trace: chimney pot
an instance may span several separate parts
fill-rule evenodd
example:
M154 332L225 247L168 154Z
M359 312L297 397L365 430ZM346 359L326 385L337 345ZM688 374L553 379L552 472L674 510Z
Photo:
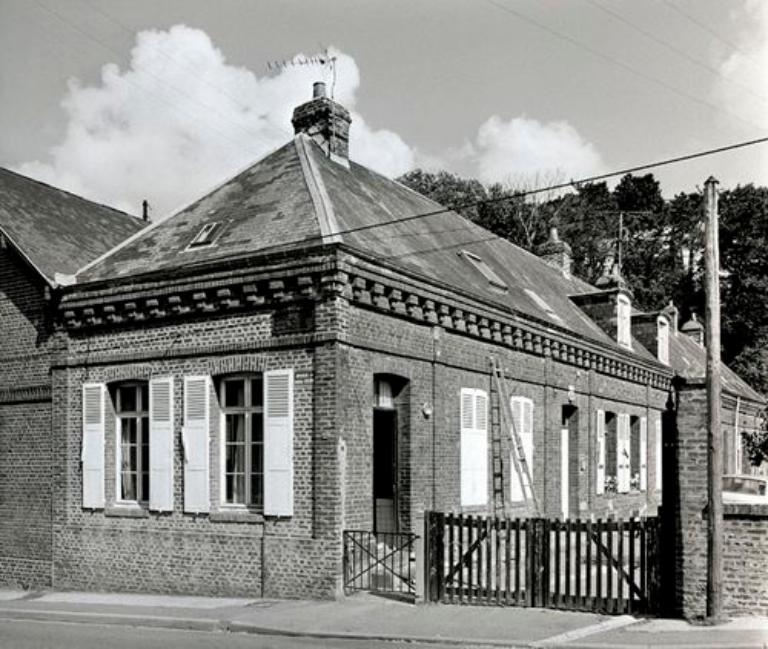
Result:
M296 134L304 133L316 141L328 155L332 159L348 167L348 153L349 133L351 118L348 110L326 95L325 83L316 81L313 85L313 98L309 101L296 107L293 112L292 123Z

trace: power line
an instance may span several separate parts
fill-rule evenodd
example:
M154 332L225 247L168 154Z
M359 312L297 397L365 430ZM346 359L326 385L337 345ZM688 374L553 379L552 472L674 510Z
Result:
M626 168L563 183L513 193L505 196L459 204L427 212L414 214L401 218L336 231L330 234L337 235L348 234L413 221L482 205L517 199L527 196L569 188L577 187L622 175L652 169L719 154L768 142L768 136L724 146ZM322 238L322 234L307 237L265 247L258 251L260 254L283 250L288 246L299 243L308 243ZM448 245L426 250L429 252L469 245L475 243L503 239L497 235ZM219 261L241 257L243 253L239 253L215 258ZM212 260L202 260L198 262L191 262L189 266L205 265ZM420 253L415 252L391 256L391 258ZM466 229L483 226L474 224ZM389 257L383 256L378 258L383 260Z
M721 34L712 29L707 25L684 11L679 7L668 0L661 0L665 5L693 24L697 26L706 33L735 51L751 62L761 73L764 72L764 66L758 62L749 54L745 52L738 46L732 42L723 38Z
M768 98L754 91L746 85L737 81L728 78L718 69L690 55L685 51L666 41L658 37L653 33L639 26L622 16L618 13L602 5L595 0L584 0L597 9L605 13L639 33L678 55L698 67L718 76L726 82L733 85L740 87L754 97L763 102L768 102Z
M487 0L485 1L500 10L510 14L527 23L557 38L586 51L597 57L663 88L679 96L707 107L712 110L726 114L751 127L758 127L760 126L712 103L682 90L669 83L646 73L624 62L606 54L578 40L501 3L496 0Z
M768 136L747 141L654 162L635 166L571 181L534 189L517 192L508 195L456 205L429 212L407 216L403 218L357 227L335 232L334 234L346 234L392 224L410 221L450 212L454 212L486 204L492 204L542 193L555 191L585 184L589 184L621 175L675 164L686 161L714 155L759 144L768 142Z

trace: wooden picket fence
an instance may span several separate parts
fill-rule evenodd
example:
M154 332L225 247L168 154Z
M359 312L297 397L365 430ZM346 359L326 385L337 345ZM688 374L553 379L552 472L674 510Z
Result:
M658 599L658 563L659 527L657 518L633 518L626 520L558 520L542 518L518 519L458 515L429 512L425 514L425 542L426 596L428 600L448 603L527 606L594 611L613 614L628 613L654 614Z

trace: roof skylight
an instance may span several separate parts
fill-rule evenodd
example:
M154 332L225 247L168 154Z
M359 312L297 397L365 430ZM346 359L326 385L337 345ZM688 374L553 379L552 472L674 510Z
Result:
M545 312L547 316L559 324L564 325L562 318L558 315L544 299L531 289L525 288L525 292L528 297L535 302L537 306Z
M187 249L193 249L213 245L221 229L221 222L211 222L204 225L188 245Z
M459 254L469 261L488 281L495 290L503 292L507 292L508 288L506 284L499 276L482 258L475 254L465 250L462 250Z

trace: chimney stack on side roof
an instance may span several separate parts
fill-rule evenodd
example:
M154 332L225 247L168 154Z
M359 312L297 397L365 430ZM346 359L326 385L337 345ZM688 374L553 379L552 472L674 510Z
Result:
M572 249L569 244L560 239L556 227L552 226L550 230L549 240L539 247L538 254L545 262L561 271L565 278L571 278Z
M350 113L347 109L326 96L326 88L324 82L315 82L313 86L313 99L296 107L293 112L292 123L296 134L304 133L313 138L332 159L348 166L349 131L351 123Z
M704 325L698 320L695 312L691 312L691 319L682 325L680 331L688 336L701 346L704 346Z

